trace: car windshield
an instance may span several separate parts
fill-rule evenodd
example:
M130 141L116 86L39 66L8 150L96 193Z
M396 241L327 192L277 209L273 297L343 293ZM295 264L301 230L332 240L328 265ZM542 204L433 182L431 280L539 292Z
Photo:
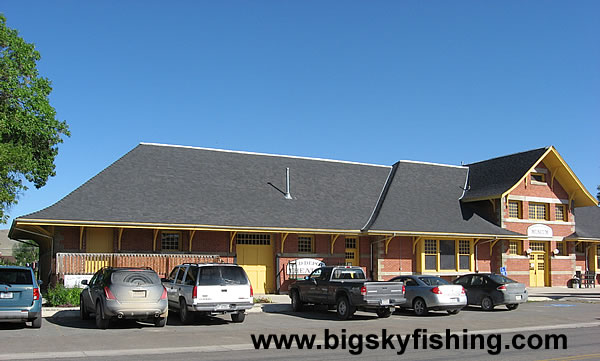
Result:
M0 284L17 285L30 285L33 283L32 280L31 271L26 269L0 269Z
M148 270L119 270L112 273L111 278L112 284L131 286L157 285L161 283L159 278L155 271Z
M337 280L344 279L365 279L365 277L364 272L360 269L336 269L333 274L332 280L333 279Z
M502 275L493 274L489 277L495 282L501 284L513 283L517 283L517 282L513 280Z
M419 280L426 284L426 285L431 286L447 285L450 284L449 282L439 277L419 277Z
M198 284L201 285L243 285L249 283L242 268L241 267L221 266L211 266L209 267L201 267L199 280Z

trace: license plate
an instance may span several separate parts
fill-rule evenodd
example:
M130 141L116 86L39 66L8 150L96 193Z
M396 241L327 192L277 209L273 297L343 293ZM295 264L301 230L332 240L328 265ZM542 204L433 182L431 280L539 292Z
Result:
M381 300L381 305L389 305L390 303L389 299L383 299L385 300Z
M522 298L522 296L521 295L517 295L516 298L516 300L521 300Z
M454 302L459 302L459 298L452 298L451 300Z
M132 294L133 297L136 298L145 298L146 296L146 291L133 291Z
M13 297L13 293L11 292L1 292L0 295L0 299L12 299Z
M228 309L230 308L228 304L218 304L217 306L216 304L216 309L219 310Z

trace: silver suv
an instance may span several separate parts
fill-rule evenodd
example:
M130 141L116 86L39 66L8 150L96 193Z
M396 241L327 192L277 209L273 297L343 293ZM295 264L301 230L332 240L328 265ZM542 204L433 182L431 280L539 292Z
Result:
M187 324L192 321L194 312L206 315L212 315L230 313L233 322L243 322L245 318L245 310L253 308L253 289L243 268L233 264L190 264L178 265L173 269L168 278L162 280L165 287L167 289L169 308L178 312L182 323Z

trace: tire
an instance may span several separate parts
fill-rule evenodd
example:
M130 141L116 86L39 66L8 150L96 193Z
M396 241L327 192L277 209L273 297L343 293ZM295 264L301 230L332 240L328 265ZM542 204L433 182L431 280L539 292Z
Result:
M413 307L414 313L418 316L424 316L428 314L428 308L425 302L422 298L416 298L413 303Z
M291 296L291 300L292 310L295 312L299 312L303 310L304 306L303 302L300 300L299 291L297 290L293 290Z
M489 297L487 296L483 298L481 302L481 306L484 311L489 311L493 310L494 306L492 299Z
M180 299L179 310L179 314L181 323L186 324L190 324L193 316L187 308L186 300L183 298Z
M455 315L459 313L460 311L460 309L456 309L452 310L447 310L447 313L451 315Z
M164 327L166 325L167 321L167 317L159 317L154 319L154 323L155 327Z
M245 314L242 310L242 312L232 313L231 316L232 322L237 323L242 323L245 319Z
M42 318L40 314L40 317L38 317L32 320L32 328L41 328L42 322Z
M387 318L391 316L392 312L389 307L386 307L382 308L378 308L376 312L379 318Z
M80 311L80 316L81 320L88 320L90 319L90 315L89 314L85 309L85 305L83 299L84 298L80 298L80 307L79 305Z
M102 329L107 329L109 324L109 319L105 319L103 312L102 307L100 302L98 302L96 306L96 312L95 319L97 328Z
M516 310L519 306L519 304L507 304L506 306L509 311Z
M337 313L337 317L341 320L346 320L350 318L351 318L355 311L355 307L351 306L349 301L347 297L346 296L342 296L337 299L336 305Z

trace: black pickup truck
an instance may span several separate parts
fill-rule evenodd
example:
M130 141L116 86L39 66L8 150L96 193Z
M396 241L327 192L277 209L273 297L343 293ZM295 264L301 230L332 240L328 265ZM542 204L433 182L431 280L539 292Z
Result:
M298 281L291 285L289 293L291 300L293 311L297 312L302 310L305 304L314 304L327 305L331 307L336 307L338 318L345 320L351 317L358 310L372 312L376 312L379 317L389 317L393 311L394 307L403 304L406 300L404 296L404 286L402 282L368 282L362 268L354 266L338 266L336 267L322 267L315 270L303 280Z

